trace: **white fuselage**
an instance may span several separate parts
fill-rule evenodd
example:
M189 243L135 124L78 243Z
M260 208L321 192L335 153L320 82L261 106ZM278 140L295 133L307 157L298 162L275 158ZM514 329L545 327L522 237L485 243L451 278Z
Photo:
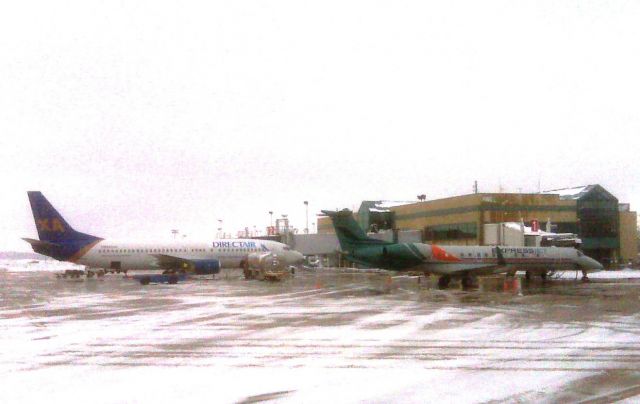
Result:
M86 253L75 261L79 264L99 268L111 269L116 268L124 270L158 269L158 256L166 256L189 260L218 260L221 267L232 268L239 267L247 258L251 254L258 254L273 253L284 259L287 264L293 265L302 261L302 255L296 251L291 250L287 245L277 242L268 240L244 239L220 239L207 242L137 242L102 240L93 245Z
M589 272L597 271L602 269L602 265L593 259L585 255L577 249L565 247L536 247L492 246L436 246L428 244L414 243L415 247L425 258L421 267L432 272L442 274L452 274L463 271L471 270L476 273L498 273L511 270L536 271L555 271L578 270ZM499 265L497 249L498 247L504 259L504 265ZM482 266L486 266L487 271L483 270ZM435 246L440 252L436 253Z

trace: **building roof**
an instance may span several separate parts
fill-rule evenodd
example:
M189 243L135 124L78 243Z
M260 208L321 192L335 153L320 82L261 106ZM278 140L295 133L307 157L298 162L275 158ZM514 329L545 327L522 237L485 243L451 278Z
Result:
M366 208L372 212L389 212L391 207L393 207L410 204L416 203L416 201L398 201L380 200L375 201L362 201L361 208L359 209Z
M579 186L570 188L566 188L544 191L543 190L542 194L558 194L561 200L577 200L581 198L581 197L585 195L598 185L586 185L584 186Z

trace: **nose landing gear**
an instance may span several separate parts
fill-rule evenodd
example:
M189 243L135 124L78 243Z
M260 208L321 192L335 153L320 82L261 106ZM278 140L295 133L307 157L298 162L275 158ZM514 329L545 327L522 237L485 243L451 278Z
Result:
M588 278L588 274L586 270L582 270L582 276L581 281L587 283L585 282L590 282L590 279Z

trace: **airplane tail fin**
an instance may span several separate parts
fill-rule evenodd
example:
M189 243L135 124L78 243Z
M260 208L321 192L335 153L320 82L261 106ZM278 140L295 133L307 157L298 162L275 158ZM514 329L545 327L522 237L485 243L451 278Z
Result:
M370 238L366 234L358 224L353 216L351 211L345 209L341 211L330 211L324 210L321 212L330 217L340 244L340 246L343 251L348 251L360 246L373 245L385 245L390 243L381 240Z
M38 234L40 240L23 239L30 243L35 251L51 256L57 259L69 259L85 248L85 247L103 239L98 237L79 232L73 229L44 196L40 191L29 191L28 195Z

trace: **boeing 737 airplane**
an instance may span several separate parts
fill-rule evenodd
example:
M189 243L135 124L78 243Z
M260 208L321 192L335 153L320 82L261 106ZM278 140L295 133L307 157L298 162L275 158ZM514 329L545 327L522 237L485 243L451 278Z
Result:
M38 232L39 240L24 238L32 247L34 251L61 261L68 261L89 267L117 271L152 269L160 269L170 271L182 271L198 274L217 274L221 267L235 268L248 266L250 262L260 266L272 266L276 260L281 265L295 265L302 262L303 256L299 252L292 250L285 244L273 241L252 239L219 239L206 242L185 241L148 243L140 242L107 240L74 230L39 191L29 191L28 195Z
M584 274L603 269L602 265L574 248L558 247L463 246L438 246L433 244L415 243L395 243L369 238L359 226L350 211L345 209L341 211L321 211L330 217L338 238L341 250L347 260L362 265L396 271L419 271L440 275L439 286L445 288L453 277L461 278L464 287L473 283L473 276L501 273L515 274L516 270L526 270L528 274L535 273L545 276L548 271L569 270L579 270Z

